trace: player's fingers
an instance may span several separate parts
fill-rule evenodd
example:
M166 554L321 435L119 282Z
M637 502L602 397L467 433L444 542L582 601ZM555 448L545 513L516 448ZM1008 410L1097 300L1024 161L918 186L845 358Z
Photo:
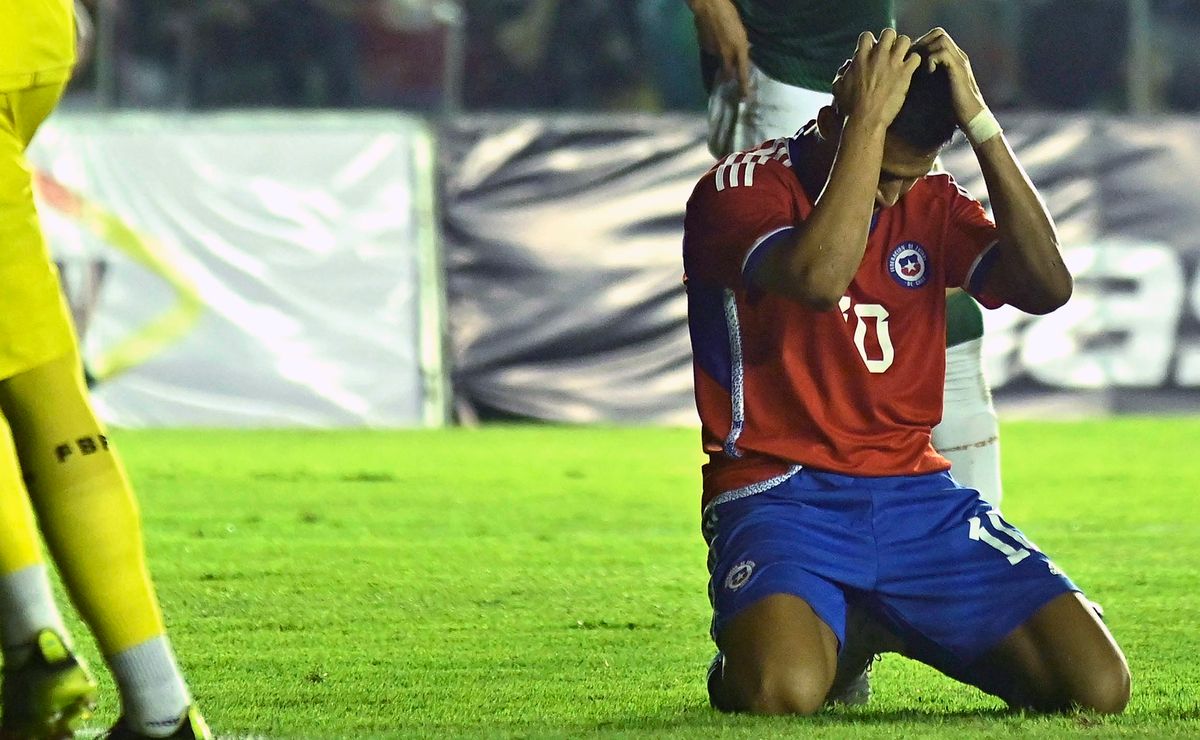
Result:
M938 64L937 57L940 51L934 46L927 46L922 48L924 56L926 70L931 73L935 70Z
M736 62L736 56L727 53L722 56L722 62L721 75L723 80L730 81L739 81L740 86L739 71Z
M911 54L903 60L902 67L906 73L906 78L910 79L917 69L921 66L922 60L920 56L916 54Z
M936 61L940 56L944 61L948 50L946 45L943 40L945 38L940 36L930 39L923 37L914 43L914 47L920 49L927 61L926 64L928 71L932 72L941 61Z
M946 35L945 29L939 26L931 29L920 37L919 41L924 42L931 42Z
M949 50L943 49L939 49L927 55L927 67L930 72L934 71L938 66L945 66L950 72L954 69L956 60L954 56Z
M940 28L934 28L914 40L913 44L916 48L923 49L928 49L934 47L943 36L945 32Z
M741 95L744 97L749 94L750 86L750 64L748 54L748 48L742 48L739 52L736 62L737 70L737 77L741 90Z
M859 36L854 57L856 59L863 59L867 54L876 44L876 39L873 33L869 31L864 31Z
M923 37L914 42L915 47L925 50L931 50L941 49L946 47L945 36L937 36L931 38Z
M892 48L897 39L897 32L892 28L888 27L883 29L880 34L878 44L882 50L887 51Z
M941 27L936 27L930 31L935 34L935 38L939 39L942 43L947 44L957 49L957 45L947 31Z
M934 32L935 31L931 30L926 32L914 40L914 44L917 46L922 46L930 41Z
M892 48L892 52L893 58L903 60L906 58L913 42L910 37L906 35L901 34L897 36Z
M851 66L852 60L846 60L839 69L832 83L831 92L835 101L839 100L841 96L841 91L844 84L845 77Z

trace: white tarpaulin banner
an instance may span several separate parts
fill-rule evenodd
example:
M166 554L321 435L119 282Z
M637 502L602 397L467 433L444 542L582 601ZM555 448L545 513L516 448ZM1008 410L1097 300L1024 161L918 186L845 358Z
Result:
M126 426L406 426L442 424L445 414L440 271L434 198L435 179L431 133L421 121L393 115L241 114L220 116L59 115L42 127L31 151L42 218L74 312L97 405L107 421Z

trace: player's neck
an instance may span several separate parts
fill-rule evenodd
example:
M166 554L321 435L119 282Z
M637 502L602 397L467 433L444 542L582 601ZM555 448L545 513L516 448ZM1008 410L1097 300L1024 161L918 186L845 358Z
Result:
M814 201L819 196L830 174L837 149L837 141L832 141L826 138L814 127L803 146L798 147L796 153L800 161L797 171L800 175L801 183Z

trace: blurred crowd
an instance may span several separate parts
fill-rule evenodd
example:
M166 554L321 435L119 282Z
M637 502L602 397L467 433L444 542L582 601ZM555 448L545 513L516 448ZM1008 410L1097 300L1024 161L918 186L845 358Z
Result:
M704 105L692 17L685 0L202 0L81 0L92 12L96 36L103 37L75 83L72 98L76 105L210 109L236 107L381 107L433 112L452 110L702 110ZM983 90L995 108L1200 111L1200 44L1200 0L897 0L899 29L917 34L936 24L946 27L970 54Z

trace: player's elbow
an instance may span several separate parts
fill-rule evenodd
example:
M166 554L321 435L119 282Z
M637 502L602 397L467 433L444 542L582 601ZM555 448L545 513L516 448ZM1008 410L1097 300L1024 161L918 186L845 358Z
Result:
M758 282L761 288L794 301L813 311L824 311L836 308L849 283L844 284L811 270L797 269L789 272L774 273L774 280L764 275Z
M827 291L817 291L819 292L806 293L796 296L797 300L807 308L813 311L820 312L836 309L842 294L834 294Z
M861 253L846 256L831 247L826 246L827 242L806 230L802 230L793 236L793 241L770 250L754 274L754 279L760 288L788 298L813 311L824 311L837 308L856 272L861 261Z
M1052 306L1051 310L1056 310L1066 304L1073 294L1073 278L1069 272L1064 268L1057 277L1050 291L1049 301Z
M826 270L810 269L802 272L794 282L795 290L793 297L809 309L815 311L825 311L837 308L841 299L849 286L849 280L844 280Z
M806 281L801 280L791 283L782 293L788 298L803 305L807 309L818 312L831 310L837 307L844 291L833 290L826 284L810 284Z
M1035 315L1043 315L1048 314L1060 308L1068 302L1073 293L1073 278L1064 270L1062 274L1047 282L1037 293L1026 298L1024 306L1016 306L1025 312Z

